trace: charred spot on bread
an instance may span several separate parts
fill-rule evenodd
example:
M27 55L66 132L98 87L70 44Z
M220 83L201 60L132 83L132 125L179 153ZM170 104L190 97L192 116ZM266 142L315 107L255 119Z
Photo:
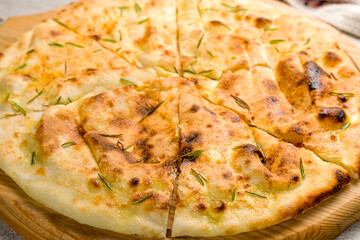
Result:
M139 185L140 181L140 179L136 177L135 177L130 180L130 185L134 187L135 186Z
M272 23L272 21L264 17L259 17L255 19L255 26L258 28L263 28L267 26Z
M183 138L186 143L190 143L197 140L199 136L199 133L195 132L190 132L188 136L183 136Z
M320 89L321 90L325 87L322 78L323 76L330 78L330 75L327 73L314 62L312 61L307 61L305 64L305 71L308 82L309 90L311 91Z
M226 208L226 206L224 202L220 200L216 200L212 202L211 207L215 212L219 213L224 212L224 211Z
M337 123L343 123L346 119L346 114L342 108L336 107L321 107L320 111L318 115L320 120L329 120L330 122Z

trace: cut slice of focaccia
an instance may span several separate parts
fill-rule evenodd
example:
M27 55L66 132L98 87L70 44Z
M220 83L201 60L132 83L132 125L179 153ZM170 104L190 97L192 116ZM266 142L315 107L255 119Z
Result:
M152 69L142 69L130 66L125 60L100 46L96 41L76 34L51 20L47 21L36 26L31 30L23 35L19 40L4 52L0 59L0 117L31 111L44 109L44 105L59 104L65 104L85 96L93 95L103 91L134 83L138 84L145 80L156 78L158 74Z
M127 60L131 64L140 67L155 67L161 72L165 71L170 72L176 72L179 67L176 38L177 34L176 13L176 8L175 1L164 1L142 0L135 1L119 0L91 0L89 1L81 1L70 5L66 8L56 17L58 21L73 30L79 33L96 39L99 43L115 52Z
M228 235L263 228L278 223L294 216L310 208L340 190L342 186L350 181L349 175L340 167L331 163L324 162L311 152L280 140L256 128L252 129L232 111L222 107L210 104L201 97L192 84L188 84L180 89L179 113L181 142L181 161L178 191L178 199L172 231L173 236L209 236Z
M159 79L140 89L134 86L128 86L104 93L64 106L51 106L43 113L31 113L26 116L17 116L0 119L0 167L22 187L32 198L61 213L85 224L125 234L134 234L150 237L165 237L171 194L174 184L176 162L179 156L178 135L178 113L177 109L179 96L176 85L166 83L177 83L177 78L166 81Z

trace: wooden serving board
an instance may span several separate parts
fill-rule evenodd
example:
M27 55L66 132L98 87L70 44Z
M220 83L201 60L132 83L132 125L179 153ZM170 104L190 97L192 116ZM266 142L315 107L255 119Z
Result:
M9 177L0 169L0 218L6 222L9 226L26 239L96 239L100 240L121 239L141 239L135 236L127 236L81 224L54 211L45 207L32 199ZM318 205L314 208L304 214L271 227L261 230L244 233L233 236L229 236L213 238L206 238L206 240L263 239L334 239L348 227L360 219L360 180L351 183L340 192L330 199ZM31 28L36 24L54 15L60 10L58 9L52 11L36 15L16 17L9 18L0 28L0 52L17 40L20 35ZM360 50L348 38L332 27L314 18L314 22L326 31L329 35L337 40L341 48L346 51L357 67L359 71L360 61ZM298 11L284 4L270 0L262 0L262 1L296 12Z

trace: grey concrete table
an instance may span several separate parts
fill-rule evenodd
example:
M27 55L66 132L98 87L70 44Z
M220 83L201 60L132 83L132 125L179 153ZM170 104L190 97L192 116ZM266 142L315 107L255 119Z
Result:
M44 12L62 6L73 1L70 0L0 0L0 18L4 21L11 16L18 16L34 14ZM347 229L344 233L339 236L336 240L360 240L360 222L357 222ZM24 239L6 225L1 219L0 221L0 240L22 240ZM356 44L360 47L360 40L352 38Z

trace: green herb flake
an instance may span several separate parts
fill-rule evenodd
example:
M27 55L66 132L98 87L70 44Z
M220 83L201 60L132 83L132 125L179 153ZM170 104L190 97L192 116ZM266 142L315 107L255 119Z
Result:
M245 191L247 194L258 197L263 198L268 198L266 196L256 193L248 191Z
M67 29L72 30L71 28L57 19L55 18L53 18L53 22L54 21L63 27Z
M31 99L26 103L28 104L32 102L42 94L43 94L43 91L41 91L36 94L38 95L36 95Z
M69 103L72 103L72 101L69 97L67 98Z
M73 141L71 142L66 142L62 144L61 143L61 147L65 148L68 147L78 144L77 143Z
M52 42L48 44L50 45L49 46L53 47L57 47L62 48L65 46L61 44L56 42Z
M135 83L131 81L124 78L121 78L120 80L121 82L126 84L135 85Z
M93 53L96 53L101 51L101 49L96 49L98 50L94 50Z
M276 40L271 40L268 42L272 45L280 44L281 43L285 42L285 40L279 39L274 39Z
M237 12L243 11L244 12L248 11L248 9L243 8L239 8L236 6L232 6L228 4L222 3L221 5L225 7L231 9L228 11L236 13Z
M176 67L174 67L175 74L176 72L178 75L178 71Z
M211 72L214 70L210 69L212 70L205 70L198 73L200 74L206 74Z
M279 29L276 27L268 26L264 28L264 30L265 32L270 31L275 31Z
M152 162L143 162L146 164L157 164L161 162L159 161L156 161Z
M141 202L142 202L147 199L153 196L153 193L150 194L137 200L132 203L132 205L135 205Z
M330 73L330 74L334 79L335 80L337 81L338 80L333 73Z
M71 42L66 42L65 44L75 47L80 48L86 48L84 46Z
M148 112L140 119L138 123L140 123L146 118L152 114L154 111L155 113L155 110L161 106L164 102L165 101L163 101L159 102L155 107L150 108Z
M72 81L75 81L77 79L74 77L70 78L67 79L63 81L65 82Z
M10 101L10 103L16 110L20 112L25 116L26 116L26 111L19 105L15 102L14 101Z
M145 19L137 23L140 25L148 21L150 19L148 18Z
M202 42L204 35L202 35L199 40L196 48L199 49L200 46Z
M120 29L119 31L119 40L121 43L122 39L122 33Z
M117 145L120 149L121 150L124 152L132 146L130 145L126 147L124 147L124 146L119 139L117 142Z
M303 180L304 178L305 180L305 173L303 163L302 158L300 158L300 172Z
M219 21L216 21L216 22L228 30L231 31L230 27L229 27L223 23Z
M103 38L105 39L102 39L102 41L113 43L116 43L116 40L107 38Z
M143 157L139 159L136 160L137 163L139 163L149 158L149 156L144 156L146 157Z
M202 186L205 186L205 183L203 179L199 174L200 173L197 173L192 167L191 170L193 174Z
M14 69L15 72L20 70L26 67L28 65L25 63L23 64L18 67Z
M35 152L32 152L31 165L34 165L36 162L35 156Z
M120 10L120 14L122 15L124 10L128 9L130 7L128 6L121 6L117 8L121 9Z
M193 71L191 70L184 70L185 73L189 73L195 75L197 74Z
M231 197L232 202L234 202L236 198L236 189L234 189L232 193L232 199Z
M32 53L36 50L32 49L28 51L27 50L26 55L27 55Z
M113 191L113 190L108 182L102 175L98 174L99 177L106 186L112 191Z
M250 111L250 107L249 106L245 101L240 98L233 95L231 95L231 96L239 106Z
M55 105L61 105L61 100L62 96L59 96L59 97L54 104Z
M11 93L8 93L5 98L5 102L9 102L8 101L11 96Z
M135 12L138 13L142 12L142 9L138 3L136 3L134 4Z
M334 131L336 132L340 132L343 131L347 129L351 126L351 122L349 122L345 124L338 129Z
M196 150L194 151L193 151L189 153L182 155L181 158L185 158L189 160L189 161L193 161L194 160L203 152L205 151L203 150Z
M309 44L311 42L311 38L307 38L306 42L303 44L304 46Z
M102 133L98 135L101 135L99 136L114 138L118 138L124 135L122 134L108 134Z
M332 96L339 96L341 95L345 97L346 98L350 97L354 97L356 95L353 93L345 93L333 91L333 92L328 93Z

